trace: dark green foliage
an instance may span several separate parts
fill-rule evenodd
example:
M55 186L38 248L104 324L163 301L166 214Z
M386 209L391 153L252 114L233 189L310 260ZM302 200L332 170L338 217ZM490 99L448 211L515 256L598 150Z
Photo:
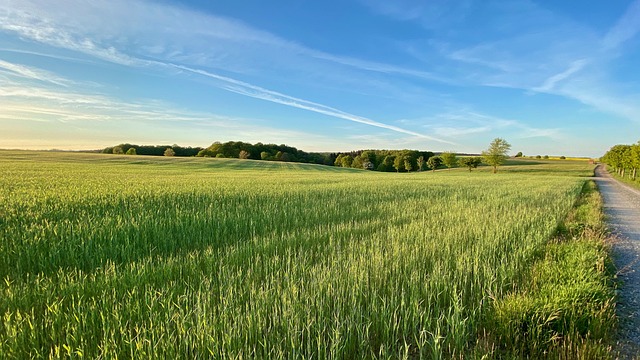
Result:
M405 157L403 156L396 156L394 160L393 166L396 171L396 172L405 171L404 163Z
M346 168L351 167L353 161L353 157L350 155L345 155L347 156L343 156L341 160L342 166Z
M351 162L351 167L354 168L363 169L363 162L361 156L357 155L359 156L354 157L352 163Z
M400 171L406 171L405 160L411 165L411 170L422 170L426 161L435 154L429 151L406 150L363 150L341 153L308 153L291 146L259 143L254 144L237 141L217 142L206 148L196 147L181 147L177 145L167 146L144 146L128 144L122 144L115 147L104 148L103 153L112 153L116 147L122 149L123 153L134 147L138 155L148 155L163 156L167 147L171 147L175 152L175 156L190 156L224 158L244 158L248 159L319 164L332 166L349 167L387 172ZM398 171L394 166L394 161L399 155L402 159ZM423 159L421 164L418 159Z
M280 145L258 143L254 144L237 141L230 141L224 143L216 142L207 148L200 151L196 156L202 156L232 158L240 158L241 153L245 159L291 162L311 163L329 165L334 165L336 155L325 153L307 153L296 148L282 144Z
M515 155L516 158L523 157L523 153L521 151L519 152Z
M336 156L342 155L343 157L349 155L356 159L359 155L362 162L362 168L367 162L371 163L368 167L368 169L386 172L393 172L397 171L402 172L406 171L407 167L405 167L404 161L407 160L411 166L412 170L418 169L418 160L420 157L426 159L434 155L433 152L412 150L360 150L347 153L341 153ZM396 164L396 158L401 156L401 158ZM398 165L397 168L393 165Z
M440 155L440 158L442 159L442 163L449 169L458 165L458 159L455 153L451 152L445 152Z
M128 144L121 144L117 146L113 147L108 147L102 150L102 153L116 153L118 147L123 153L127 153L131 148L135 149L137 155L164 156L164 153L167 148L170 147L175 151L175 156L185 157L192 156L196 156L204 148L198 147L181 147L177 145L153 145L149 146Z
M627 173L631 179L636 180L637 170L640 166L640 142L633 145L614 145L601 159L601 161L609 165L619 175L624 178ZM628 174L626 170L631 170Z
M481 163L481 158L479 157L464 157L466 158L461 158L459 162L459 164L468 168L471 173L472 169L473 168L477 168Z
M442 163L442 159L438 156L432 156L427 160L427 164L431 170L432 169L434 172Z

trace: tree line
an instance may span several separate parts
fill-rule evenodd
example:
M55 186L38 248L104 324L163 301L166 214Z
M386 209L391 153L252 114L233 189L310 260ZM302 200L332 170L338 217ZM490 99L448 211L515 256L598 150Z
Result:
M638 143L631 145L627 145L619 144L612 147L600 160L610 166L618 174L624 178L627 173L631 179L636 180L637 174L637 169L640 168L640 140Z
M288 145L264 144L259 142L255 144L237 141L222 142L215 142L210 146L200 151L196 156L203 157L232 158L273 161L311 163L315 164L332 165L337 155L328 153L317 153L311 152L309 153Z
M127 143L103 149L101 153L114 154L143 155L156 156L178 156L185 157L196 156L204 148L200 147L183 147L176 145L136 145Z
M489 148L482 153L482 157L474 156L459 157L455 152L444 152L439 154L429 151L407 150L360 150L349 152L328 153L312 152L305 152L294 147L283 145L257 143L253 144L239 141L215 142L207 148L195 147L181 147L177 145L167 146L144 146L128 144L123 144L103 149L103 153L138 155L169 156L187 156L246 159L273 161L308 163L385 172L406 172L430 170L435 170L442 167L451 168L458 166L467 167L470 171L484 162L494 168L494 172L508 158L507 153L511 147L505 140L498 138L491 143Z

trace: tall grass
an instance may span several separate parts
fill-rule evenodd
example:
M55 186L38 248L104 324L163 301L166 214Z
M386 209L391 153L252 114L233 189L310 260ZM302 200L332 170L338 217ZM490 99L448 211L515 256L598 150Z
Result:
M547 243L572 207L586 180L569 175L589 173L587 164L559 176L505 169L505 173L495 176L483 171L400 174L341 171L330 167L211 159L157 159L92 155L16 153L2 152L0 156L0 313L0 358L50 357L127 358L335 358L439 358L464 357L474 347L496 299L502 299L530 279L530 268L544 256Z

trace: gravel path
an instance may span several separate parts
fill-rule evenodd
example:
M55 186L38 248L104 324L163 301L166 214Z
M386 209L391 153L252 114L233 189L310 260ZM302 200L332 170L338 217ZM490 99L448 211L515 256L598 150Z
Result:
M604 211L607 216L607 222L610 229L617 238L613 245L614 261L618 271L618 277L622 282L619 295L618 313L620 320L621 332L618 344L621 359L640 359L640 191L629 187L613 179L602 165L596 168L596 180L604 201Z

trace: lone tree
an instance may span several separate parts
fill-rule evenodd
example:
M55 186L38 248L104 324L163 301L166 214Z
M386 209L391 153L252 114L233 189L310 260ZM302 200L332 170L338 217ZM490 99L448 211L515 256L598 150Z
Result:
M488 149L482 152L482 157L484 162L489 165L493 167L493 173L497 173L497 168L503 164L508 158L507 152L511 149L511 145L505 140L501 138L495 138L491 143Z
M442 162L448 169L450 169L458 164L458 159L455 153L451 152L445 152L440 155Z
M404 167L405 161L405 157L403 156L396 156L394 159L393 166L396 170L396 172L404 171L405 169L405 165Z
M427 161L427 165L434 171L439 167L442 162L442 159L438 156L431 156Z
M462 158L459 162L462 166L464 166L468 167L470 173L472 170L472 168L476 168L480 165L481 161L481 157L464 157L466 158Z
M164 152L164 156L175 156L175 151L170 147L168 147Z
M411 171L413 168L413 166L409 158L405 158L404 161L404 167L406 171L411 172Z
M424 169L425 161L424 156L420 156L417 160L417 163L418 167L417 171L422 171Z

